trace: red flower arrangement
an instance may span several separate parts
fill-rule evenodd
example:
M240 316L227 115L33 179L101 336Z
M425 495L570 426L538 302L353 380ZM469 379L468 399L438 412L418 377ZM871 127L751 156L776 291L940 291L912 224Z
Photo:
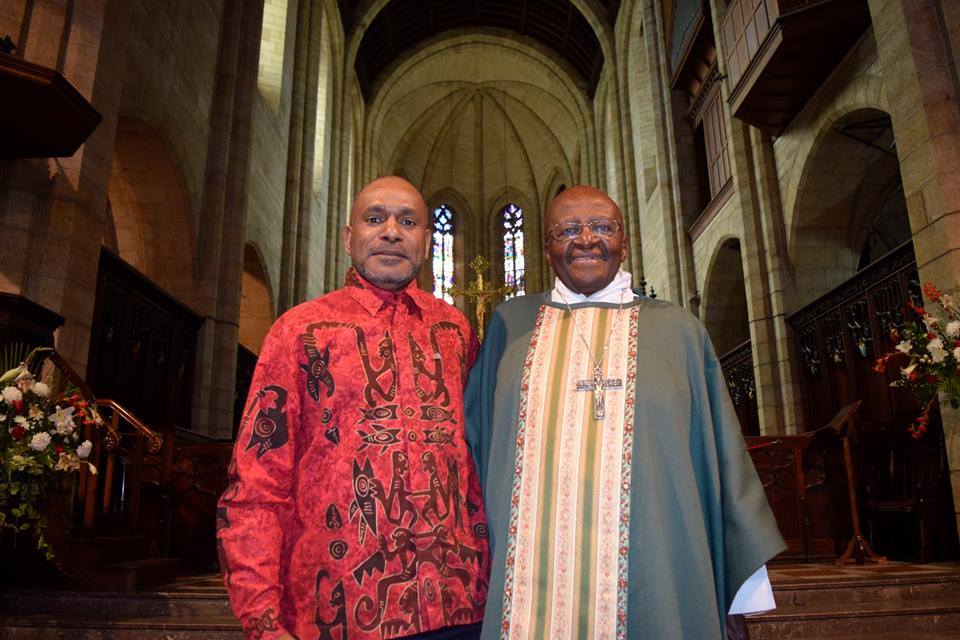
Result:
M916 318L905 322L903 329L899 334L894 329L894 339L901 339L893 351L883 355L876 360L873 371L884 374L891 362L904 363L899 369L900 377L890 385L908 388L923 408L921 413L908 429L911 436L920 439L928 429L930 411L940 392L944 393L953 408L960 408L960 299L941 293L931 282L923 286L924 296L937 308L934 316L923 307L908 302L908 307Z

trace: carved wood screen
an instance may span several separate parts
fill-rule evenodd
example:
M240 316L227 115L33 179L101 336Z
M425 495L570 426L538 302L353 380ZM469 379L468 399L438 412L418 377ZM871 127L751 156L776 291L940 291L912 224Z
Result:
M95 396L119 401L150 427L165 425L190 426L194 363L197 335L201 325L201 318L108 250L102 249L101 254L87 373L88 382Z
M909 301L922 305L922 295L912 246L909 242L873 264L840 286L789 317L788 321L793 328L801 361L800 381L803 397L804 423L809 430L824 425L842 407L857 399L865 401L858 415L859 430L869 432L902 429L916 414L916 405L909 391L888 386L891 379L875 373L872 368L877 357L893 349L897 341L891 335L891 329L901 329L905 318L905 305Z
M752 347L751 342L747 341L724 355L720 359L722 369L741 427L741 431L744 436L760 436L760 428L752 356Z
M898 377L899 366L891 365L885 375L872 370L877 357L892 350L899 339L895 334L908 318L907 302L922 305L922 289L911 242L907 243L857 274L853 278L789 317L800 358L804 426L808 430L825 425L837 410L855 400L863 400L851 437L860 498L861 520L868 527L872 545L879 552L898 559L950 558L956 554L956 531L951 493L946 469L943 433L938 414L934 415L922 443L908 438L907 427L919 411L910 391L889 384ZM933 479L926 483L903 483L908 464L912 474ZM830 517L830 513L810 513L813 520Z

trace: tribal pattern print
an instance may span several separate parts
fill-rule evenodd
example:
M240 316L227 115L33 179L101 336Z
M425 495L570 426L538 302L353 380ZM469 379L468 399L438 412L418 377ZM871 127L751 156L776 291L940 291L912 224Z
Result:
M232 601L258 604L238 611L250 638L280 627L296 637L329 640L385 640L481 620L485 603L489 568L487 531L479 480L463 435L462 384L478 349L468 324L460 313L420 291L386 295L372 290L352 271L345 288L288 311L264 342L241 427L228 487L218 510L218 546ZM269 569L284 577L279 602L266 617L263 596L273 589L255 583L264 570L262 549L277 545L289 550L283 566ZM272 507L253 512L247 506L257 500Z
M279 386L272 385L266 387L257 393L251 401L247 416L255 406L258 410L251 431L251 437L245 449L257 448L257 459L261 457L270 450L279 448L288 442L287 419L284 407L287 400L287 390Z

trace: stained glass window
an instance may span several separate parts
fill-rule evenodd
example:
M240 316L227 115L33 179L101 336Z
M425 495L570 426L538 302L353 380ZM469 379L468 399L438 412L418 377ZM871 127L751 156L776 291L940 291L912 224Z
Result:
M508 295L507 298L525 294L525 281L524 276L525 270L523 242L524 238L523 231L523 213L521 208L514 204L509 204L502 210L504 231L503 235L504 257L504 280L506 285L515 287L515 293Z
M443 204L433 210L434 233L433 238L433 256L432 260L433 272L433 292L436 297L452 304L453 299L449 292L453 285L453 212L447 205Z

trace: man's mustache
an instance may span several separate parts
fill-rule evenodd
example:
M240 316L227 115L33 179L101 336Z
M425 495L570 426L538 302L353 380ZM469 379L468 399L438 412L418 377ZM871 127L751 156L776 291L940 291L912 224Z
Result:
M609 256L608 250L604 243L598 241L586 246L576 245L575 243L571 243L566 250L564 257L564 261L569 264L574 260L574 251L580 254L592 253L594 249L599 249L599 257L606 262Z

